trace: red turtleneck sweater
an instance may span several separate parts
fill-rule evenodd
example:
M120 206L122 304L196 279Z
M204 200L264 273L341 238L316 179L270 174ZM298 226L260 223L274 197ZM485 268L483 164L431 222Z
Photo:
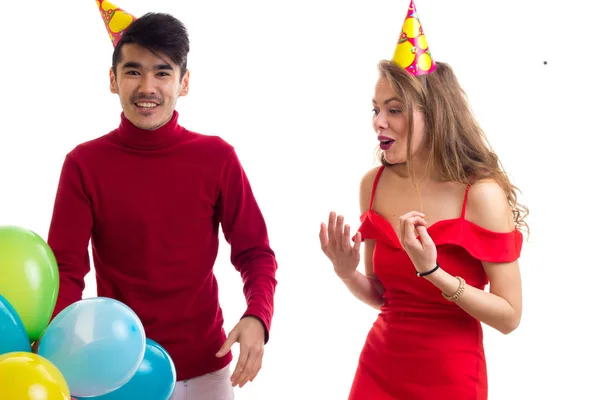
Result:
M66 156L59 182L49 234L48 242L58 261L60 280L59 294L54 316L66 307L82 298L85 276L90 270L88 247L91 238L98 296L114 298L130 306L143 322L147 336L162 345L173 358L180 381L220 369L231 361L232 355L216 359L215 354L226 338L213 268L218 249L218 231L220 223L225 238L231 246L231 262L241 274L247 305L245 316L256 316L265 325L267 341L272 317L277 263L269 242L264 219L254 197L248 180L232 146L218 137L193 133L180 126L176 111L168 124L154 131L139 130L122 115L120 126L109 134L79 145Z

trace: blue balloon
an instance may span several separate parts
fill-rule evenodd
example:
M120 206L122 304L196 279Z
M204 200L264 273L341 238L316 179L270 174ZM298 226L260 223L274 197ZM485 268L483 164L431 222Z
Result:
M0 295L0 355L12 352L32 352L31 345L24 325L20 317L17 312L7 299Z
M130 400L134 399L155 400L168 400L174 392L176 384L176 372L174 364L171 358L165 349L156 342L147 338L145 355L136 373L131 380L117 390L101 396L81 398L81 400Z
M132 309L117 300L101 297L83 299L72 304L59 313L51 322L39 342L38 354L48 359L60 370L67 382L72 396L89 397L107 394L126 384L135 374L143 360L146 346L145 331L139 318Z

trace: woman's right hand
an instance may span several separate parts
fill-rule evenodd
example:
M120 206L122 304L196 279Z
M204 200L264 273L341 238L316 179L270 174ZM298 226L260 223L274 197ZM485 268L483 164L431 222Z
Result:
M319 236L322 250L332 263L334 267L335 272L342 280L351 278L356 271L360 260L360 247L362 239L359 231L356 235L354 244L351 244L350 231L350 226L344 223L344 217L331 212L329 216L328 225L321 223L320 232Z

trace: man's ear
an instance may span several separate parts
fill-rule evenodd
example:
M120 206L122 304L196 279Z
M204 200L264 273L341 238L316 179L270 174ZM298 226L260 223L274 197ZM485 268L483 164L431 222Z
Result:
M115 76L112 68L111 66L109 74L110 76L110 89L111 93L116 94L118 94L118 89L116 80L116 76Z
M182 79L181 86L181 88L179 96L185 96L187 95L189 91L189 87L190 71L191 70L187 69Z

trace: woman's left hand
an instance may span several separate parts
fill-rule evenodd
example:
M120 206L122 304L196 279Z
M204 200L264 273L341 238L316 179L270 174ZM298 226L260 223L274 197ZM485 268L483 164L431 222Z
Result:
M437 252L435 244L429 235L426 228L427 224L424 218L424 214L419 212L414 211L406 214L400 217L398 229L398 236L402 246L412 261L416 270L422 274L432 269L436 266Z

